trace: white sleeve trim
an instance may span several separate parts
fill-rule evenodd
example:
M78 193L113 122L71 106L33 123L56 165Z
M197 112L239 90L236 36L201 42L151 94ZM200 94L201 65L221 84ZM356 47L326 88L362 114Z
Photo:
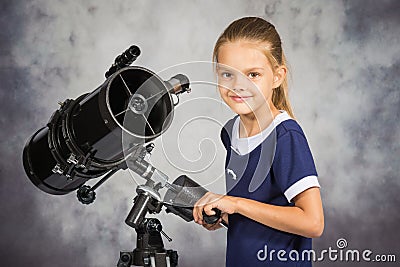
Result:
M317 176L313 175L314 176L307 176L299 180L288 188L284 193L284 194L288 201L289 202L297 195L302 192L312 187L320 187L320 185L318 181Z

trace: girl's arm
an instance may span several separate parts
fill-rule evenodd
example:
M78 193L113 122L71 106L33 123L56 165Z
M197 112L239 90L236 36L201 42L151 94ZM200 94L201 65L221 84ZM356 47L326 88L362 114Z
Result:
M324 226L324 220L322 204L319 188L315 187L308 189L297 195L294 199L294 206L278 206L264 203L249 199L224 195L220 195L209 192L197 202L193 210L193 215L196 222L203 225L202 216L203 209L209 215L214 215L212 208L216 208L228 214L238 213L249 218L268 226L279 230L292 233L311 238L318 237L322 234Z

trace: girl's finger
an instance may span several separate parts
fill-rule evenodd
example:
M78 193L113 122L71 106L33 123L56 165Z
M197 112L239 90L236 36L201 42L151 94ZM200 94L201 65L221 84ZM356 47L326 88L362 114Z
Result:
M199 207L197 212L198 212L197 214L199 222L201 225L203 222L203 218L202 214L204 206L200 206L202 207Z
M197 215L199 224L202 224L203 222L202 210L204 209L200 208L199 208L197 212Z
M199 214L198 209L199 211L199 207L194 207L193 210L193 216L196 223L199 223L199 219L200 219L198 215Z
M210 216L213 215L217 214L216 213L216 212L212 210L213 206L214 205L209 204L211 205L206 205L204 208L205 213Z

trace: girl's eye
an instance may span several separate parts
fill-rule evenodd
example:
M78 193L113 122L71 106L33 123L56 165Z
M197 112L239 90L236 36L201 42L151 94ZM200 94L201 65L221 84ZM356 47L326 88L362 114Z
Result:
M232 74L227 72L224 72L220 74L222 78L226 78L225 79L233 77L232 76Z
M249 72L249 77L253 79L254 78L258 78L260 75L260 73L256 72L251 72L250 74Z

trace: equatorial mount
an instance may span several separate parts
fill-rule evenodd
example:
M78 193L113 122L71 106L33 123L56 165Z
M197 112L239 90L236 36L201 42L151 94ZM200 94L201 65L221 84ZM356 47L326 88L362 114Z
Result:
M120 252L120 258L117 264L117 267L137 266L156 267L164 267L168 266L175 267L178 263L178 255L176 251L172 250L165 250L161 234L171 243L172 239L166 235L159 220L155 218L147 218L145 217L148 212L153 214L161 212L162 203L158 192L148 185L137 186L137 195L134 200L134 205L126 219L126 224L134 228L137 234L136 247L133 251L124 252Z

